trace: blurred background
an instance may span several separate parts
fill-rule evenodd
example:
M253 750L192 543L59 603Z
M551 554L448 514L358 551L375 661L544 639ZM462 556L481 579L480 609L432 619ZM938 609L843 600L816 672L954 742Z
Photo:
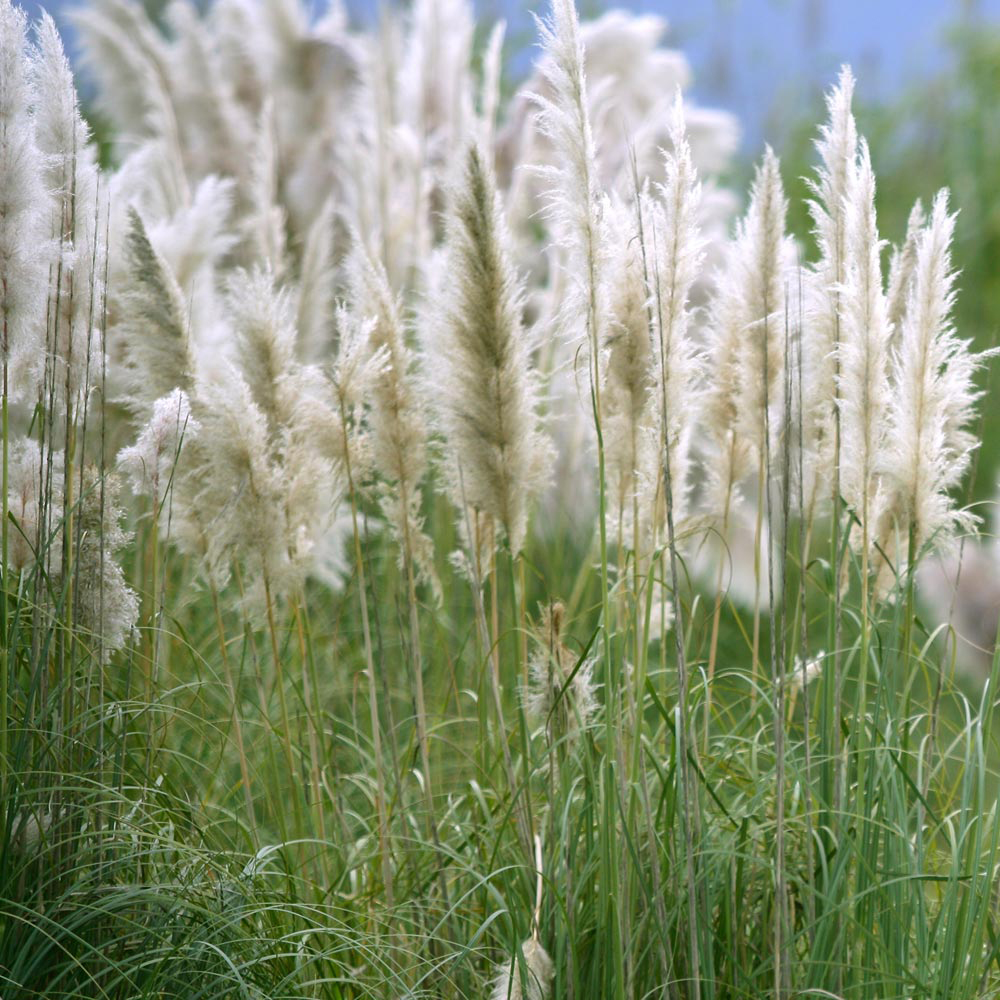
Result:
M850 62L869 101L892 98L912 82L943 70L948 63L947 38L956 27L1000 19L1000 0L697 0L624 0L606 3L580 0L581 15L595 15L614 6L667 19L667 42L684 50L694 70L694 95L708 104L725 107L738 115L745 128L745 150L753 152L765 141L777 144L795 120L812 110L810 101L833 79L840 64ZM476 7L486 19L506 18L512 37L530 47L534 34L531 12L537 5L516 0L480 0ZM348 4L356 17L368 17L378 6L361 0Z

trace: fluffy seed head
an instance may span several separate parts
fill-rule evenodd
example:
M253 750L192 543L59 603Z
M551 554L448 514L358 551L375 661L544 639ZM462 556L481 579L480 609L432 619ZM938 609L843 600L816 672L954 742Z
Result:
M523 957L523 964L519 958L506 963L499 970L490 1000L548 1000L551 994L551 984L554 977L554 965L548 954L538 941L529 938L521 946L520 952Z
M466 155L462 177L453 191L447 238L447 268L449 287L434 338L426 338L437 380L438 418L447 443L452 495L460 509L468 506L489 516L505 534L512 550L518 552L523 544L530 500L537 492L550 461L550 447L538 428L534 377L521 317L521 292L508 252L509 239L491 174L475 146Z
M122 526L124 512L118 503L118 480L113 476L100 474L96 468L88 466L84 473L78 512L79 541L75 557L74 620L80 630L91 637L94 652L105 662L128 641L138 619L139 607L137 594L126 584L124 572L114 556L128 543L131 536Z
M975 387L974 376L986 356L971 353L968 342L958 339L951 318L955 295L951 248L956 216L949 214L947 192L936 195L929 222L917 242L915 265L898 351L893 359L893 392L890 413L890 446L886 462L886 478L891 497L883 519L882 541L887 548L898 538L897 562L905 562L908 538L912 532L915 554L932 539L942 543L958 531L971 529L974 520L968 512L958 510L950 493L962 480L978 442L968 428L974 418L974 404L981 394Z
M179 387L190 394L195 380L195 357L181 291L167 264L152 246L142 219L134 209L130 209L128 230L125 239L125 251L128 268L127 282L121 296L121 317L117 328L123 344L130 402L138 410L144 410Z
M561 603L556 602L542 609L540 624L535 631L538 648L530 663L530 685L525 694L525 705L530 716L539 724L544 724L556 737L585 730L593 723L598 708L594 687L591 661L586 661L577 668L579 657L564 644L565 609Z
M47 279L49 198L42 184L44 160L36 144L31 111L33 96L27 56L26 23L24 13L8 0L0 0L0 322L0 360L14 368L36 369L45 326L45 306ZM11 383L14 389L29 390L35 379L15 378Z
M183 443L197 435L201 424L191 416L190 404L186 393L176 388L172 393L154 403L152 416L140 433L135 444L120 450L116 463L128 477L136 493L149 493L157 506L162 503Z
M855 81L849 69L844 66L837 84L827 96L828 123L821 127L816 146L821 161L815 181L809 183L815 198L809 204L820 256L813 272L808 275L808 313L802 344L803 390L803 446L808 482L804 488L812 500L825 498L834 463L836 440L836 377L837 345L841 336L841 310L840 299L847 276L846 209L849 179L857 158L858 136L851 105Z
M887 359L890 330L882 284L880 259L883 242L879 239L875 211L875 181L867 145L862 140L858 159L850 171L845 211L846 259L847 280L842 291L843 317L839 353L838 403L841 422L841 462L840 479L842 495L861 521L862 531L870 539L875 530L881 496L877 479L884 463L886 416L889 399Z

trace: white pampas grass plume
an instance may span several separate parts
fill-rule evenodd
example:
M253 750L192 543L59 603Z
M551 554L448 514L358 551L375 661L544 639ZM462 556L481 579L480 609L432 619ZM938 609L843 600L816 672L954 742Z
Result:
M54 380L60 392L70 391L70 403L87 390L86 381L100 370L103 339L94 324L102 312L102 270L104 266L103 226L106 206L103 192L99 192L99 179L95 152L90 143L90 133L80 114L73 77L55 23L44 13L36 29L36 46L31 67L36 96L35 119L36 142L44 164L45 183L52 196L50 237L60 258L50 283L50 350L57 367Z
M851 107L855 79L846 65L841 71L838 83L827 96L828 123L821 127L816 146L821 161L816 178L809 183L814 196L809 205L820 255L814 270L809 276L809 305L802 346L803 388L803 440L807 501L810 510L817 499L823 500L834 469L837 435L836 380L837 346L841 336L841 297L847 277L846 210L849 180L857 158L858 135Z
M261 110L258 120L250 187L251 195L251 208L245 220L246 237L251 252L256 260L266 265L279 276L284 273L286 263L285 250L285 212L278 199L278 148L277 129L273 101L267 100Z
M164 18L171 35L169 70L171 96L189 168L194 177L215 174L238 178L243 188L252 167L252 117L247 108L239 102L236 92L237 81L224 64L217 34L191 0L176 0L165 9Z
M705 473L701 502L706 513L728 531L730 513L738 498L739 487L755 470L753 442L737 434L744 381L742 363L744 358L745 312L738 282L740 247L734 241L725 248L724 259L715 276L713 293L708 309L706 367L711 374L702 396L699 448Z
M36 366L45 325L45 309L47 278L47 195L43 188L43 159L36 145L31 110L33 96L27 55L25 14L8 0L0 0L0 359L6 367L20 369L22 363ZM30 392L33 379L15 377L10 389Z
M29 438L15 439L11 446L8 485L8 511L14 522L9 529L8 559L9 568L15 572L26 570L39 560L50 573L58 561L58 545L40 535L45 511L61 510L63 502L63 457L61 451L45 456L36 440Z
M660 471L652 485L652 494L664 500L662 474L669 471L674 525L679 526L686 516L690 442L693 425L692 413L696 411L700 369L698 354L692 336L691 290L699 273L705 250L698 224L701 191L687 138L682 99L678 91L669 116L667 128L671 147L664 157L664 183L656 186L657 197L650 204L650 232L645 239L651 251L651 289L655 334L655 405L659 419L659 451L657 467ZM661 515L657 528L667 527Z
M974 385L974 376L986 356L970 352L969 342L958 339L951 318L955 295L951 248L956 217L948 212L948 194L941 190L934 200L929 222L917 242L914 272L898 350L893 359L894 378L885 477L891 500L884 517L883 545L888 552L894 539L898 540L897 563L905 562L910 534L914 556L932 539L939 545L957 532L972 529L975 519L968 511L958 510L950 492L961 482L978 442L968 428L974 417L974 404L981 394Z
M902 247L894 248L889 264L887 296L887 315L892 328L892 348L897 349L916 264L916 251L918 242L926 222L926 214L919 198L914 205L909 216L905 238Z
M544 75L547 93L530 95L538 109L537 127L552 145L555 163L533 167L545 187L544 213L559 244L565 253L568 278L566 321L572 324L580 322L592 354L591 365L597 365L597 350L605 334L605 309L602 276L602 242L601 219L603 204L598 178L593 137L588 111L583 48L574 0L553 0L549 19L538 24L545 56Z
M500 102L503 45L506 32L506 22L501 20L496 23L491 31L482 62L482 80L480 108L481 147L492 154L495 144L495 133Z
M233 231L234 185L231 180L212 175L201 180L188 198L184 184L176 195L183 200L169 215L147 217L149 240L166 262L183 292L185 301L193 300L192 311L198 314L202 299L210 297L216 274L238 240Z
M128 641L138 619L139 605L137 594L127 585L124 573L115 556L129 541L132 536L121 527L124 512L118 503L118 482L115 476L101 473L91 465L84 470L81 495L78 508L78 542L76 546L74 573L74 621L78 628L91 637L96 646L95 652L105 662Z
M752 441L757 455L764 453L770 444L764 436L769 409L780 415L784 380L785 330L785 220L787 208L778 159L769 147L755 175L751 190L750 207L739 229L737 240L742 250L738 258L742 273L741 287L745 306L745 333L741 346L740 375L740 402L737 408L737 431Z
M361 489L373 476L374 462L370 429L367 425L365 405L371 396L376 382L386 369L388 358L386 349L372 350L371 339L375 319L359 317L343 303L336 310L336 326L339 334L336 356L327 373L311 367L303 368L293 381L300 388L296 394L298 401L292 416L295 435L306 441L331 463L339 476L343 475L349 480L345 488Z
M539 942L532 938L523 942L519 950L519 956L500 967L491 996L491 1000L548 1000L551 994L551 984L554 977L554 968L552 960Z
M176 388L172 393L154 402L151 418L140 433L135 444L122 449L117 456L117 465L128 477L135 492L149 494L158 508L162 504L171 481L184 442L196 436L200 428L199 422L191 416L190 402L186 393Z
M564 644L565 608L559 601L543 608L540 622L534 633L538 648L529 665L530 684L525 693L524 701L527 712L536 723L544 725L557 736L586 730L594 721L598 708L590 659L579 664L579 657Z
M386 364L374 383L372 396L373 408L372 418L376 466L381 475L410 492L417 487L426 467L426 422L422 404L415 391L413 380L413 361L406 341L399 303L390 288L384 268L357 241L348 264L351 305L356 315L363 317L370 323L370 345L372 352L384 351Z
M280 470L271 459L268 418L254 400L250 387L234 369L227 380L199 386L196 411L201 431L190 444L191 463L184 484L191 494L174 507L178 535L187 548L206 557L209 574L220 584L227 580L233 563L241 564L250 583L257 583L262 577L272 582L281 574L287 554L287 534L284 528L283 498L284 480Z
M423 404L418 394L411 353L407 344L398 301L391 291L384 268L356 242L348 267L352 304L356 313L372 319L370 346L373 353L384 352L387 363L374 380L371 397L371 418L374 467L384 481L380 497L382 509L400 547L401 559L412 559L418 575L433 583L433 545L424 533L421 513L421 483L427 466L427 427Z
M521 317L521 291L510 258L508 234L492 176L475 146L466 153L462 178L453 191L447 227L447 270L449 282L436 330L426 338L438 387L435 393L440 426L446 439L452 496L461 511L468 507L488 515L505 534L512 552L519 552L523 544L530 501L539 489L550 464L550 446L538 427L535 380Z
M96 81L98 105L114 125L116 140L124 148L139 139L153 135L166 136L176 145L177 127L168 86L168 55L165 43L156 30L143 6L123 0L95 0L72 10L71 17L81 43L81 66Z
M709 312L707 369L711 374L711 385L705 392L702 413L704 467L707 475L703 498L704 511L718 524L722 537L730 535L730 520L740 500L741 483L763 469L767 447L774 443L775 431L780 424L785 353L785 264L788 250L784 227L786 206L777 158L769 148L755 174L748 213L738 224L735 240L727 249L725 263L717 275ZM771 441L764 435L770 425Z
M873 541L882 494L876 481L884 462L887 408L889 404L888 345L890 331L880 263L883 242L879 239L875 208L875 181L867 145L862 139L858 158L849 175L845 215L847 278L842 294L842 313L838 389L841 425L840 483L842 496L861 522L860 540Z
M814 197L809 206L816 229L823 267L831 269L830 276L835 278L837 269L844 267L846 217L845 210L850 176L857 155L858 137L852 106L855 79L849 67L843 65L836 85L826 97L826 102L829 121L820 128L820 138L815 142L821 161L815 181L810 182Z
M665 124L677 87L687 88L691 81L691 69L682 53L661 47L668 25L664 18L651 14L634 14L617 8L579 24L579 34L585 53L584 70L587 82L587 109L592 124L599 182L605 189L623 196L633 188L633 158L641 181L662 179L662 149L667 143ZM726 167L738 147L739 127L734 117L722 111L697 108L688 103L685 116L695 162L701 172L717 173ZM503 164L519 159L533 159L540 155L554 163L549 151L540 146L526 95L548 92L549 56L545 56L521 93L515 98L499 145Z
M293 298L288 290L276 288L273 272L258 267L250 271L237 270L229 278L226 291L226 308L236 339L238 364L254 401L267 418L272 438L286 421L289 402L284 391L284 382L297 366L296 353L297 334Z
M300 359L308 363L316 363L324 359L331 353L334 339L333 319L336 287L335 252L336 204L331 197L309 228L301 261L298 288L296 327L298 331L297 349Z
M475 24L472 4L467 0L415 0L410 11L410 21L403 61L399 74L398 101L402 120L410 125L427 146L430 160L443 167L447 164L447 156L460 147L461 138L469 131L472 120L471 58Z
M141 411L179 387L190 393L195 381L195 357L181 291L167 264L152 246L142 219L135 210L130 210L125 245L128 273L127 282L121 294L121 313L117 326L125 357L125 377L130 406Z
M658 405L654 396L655 372L649 296L635 208L614 200L605 216L605 240L609 251L608 288L608 327L603 346L606 357L601 405L601 426L605 445L608 488L608 527L610 536L629 548L633 547L634 534L648 518L648 510L639 510L640 484L655 478L658 455Z

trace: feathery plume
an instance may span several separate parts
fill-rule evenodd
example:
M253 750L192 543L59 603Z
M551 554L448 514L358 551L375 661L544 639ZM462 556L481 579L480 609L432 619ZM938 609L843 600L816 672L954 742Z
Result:
M483 56L480 119L481 142L482 148L492 154L495 146L495 133L500 102L503 45L506 32L506 21L500 20L493 27Z
M781 412L785 346L785 262L786 256L785 217L786 205L777 158L769 148L755 174L748 213L738 224L734 242L727 250L724 267L719 271L710 308L708 363L714 385L706 392L702 418L707 479L704 499L705 511L722 525L723 534L728 535L728 517L739 498L741 482L761 469L768 444L764 430L771 418L772 438ZM774 409L773 420L767 410Z
M846 209L849 179L857 157L858 136L851 105L855 79L846 65L841 71L838 83L827 96L829 122L821 127L816 146L821 161L816 178L809 183L814 196L809 205L820 255L814 271L809 276L809 314L802 346L803 386L803 447L808 483L805 487L809 509L825 499L826 487L835 464L837 439L836 368L841 330L841 296L847 277Z
M698 225L701 191L687 138L682 99L677 92L667 125L671 149L664 156L664 183L656 186L657 198L651 203L652 290L656 353L654 398L659 420L658 476L648 485L660 508L666 499L663 493L663 463L668 463L674 524L680 527L686 515L690 442L693 425L691 413L697 410L699 359L691 334L691 292L704 256L704 244ZM665 510L661 509L656 520L660 539L665 538Z
M278 435L282 426L287 420L289 402L284 391L284 383L297 367L296 354L297 332L294 323L294 302L288 289L276 289L273 275L270 270L255 268L251 271L238 270L230 276L226 291L226 307L235 335L239 367L254 400L267 419L271 437Z
M538 129L552 144L556 163L533 167L545 186L544 213L566 257L566 268L569 276L567 322L582 320L587 342L594 356L591 363L596 366L598 349L605 336L605 316L601 220L603 205L598 179L593 135L587 105L587 90L584 72L584 52L574 0L552 0L550 19L538 24L545 55L544 78L548 93L529 95L538 108Z
M655 372L648 290L635 210L614 199L604 217L604 239L609 251L608 289L608 329L603 346L606 359L603 390L601 394L601 425L605 444L608 487L608 525L610 536L631 549L635 535L649 519L649 510L639 510L641 487L656 479L659 410L654 396Z
M324 461L329 462L336 477L337 504L351 486L358 491L373 475L374 460L370 429L367 425L365 405L388 363L386 349L371 350L371 338L375 319L357 317L348 307L342 305L337 308L336 323L339 334L337 354L327 374L309 366L301 369L294 379L296 405L291 415L292 436L306 447L312 448Z
M36 145L31 109L34 98L27 57L26 22L24 13L8 0L0 0L0 361L16 373L23 366L36 366L45 325L45 306L47 282L45 249L49 235L44 226L48 218L47 195L42 185L43 159ZM30 392L31 380L15 376L7 390Z
M335 251L336 203L330 197L308 231L300 268L297 305L298 354L301 360L308 363L314 363L326 358L332 350L334 335L332 319L334 313L336 280L334 255Z
M743 251L739 258L743 276L741 286L745 301L745 335L742 341L740 369L741 393L737 431L752 441L757 455L763 454L769 445L764 435L768 409L774 407L780 415L784 375L785 313L785 221L787 208L778 160L769 147L751 185L750 207L736 238Z
M891 497L883 518L881 540L885 551L892 551L894 539L898 540L897 565L905 562L910 537L914 556L930 541L942 544L957 532L972 529L975 519L968 511L958 510L949 491L959 484L969 466L977 441L968 428L974 417L974 404L981 394L974 386L974 376L987 355L971 353L968 342L957 338L951 317L955 296L951 249L956 216L949 213L946 190L935 196L929 221L917 242L913 277L898 350L893 359L894 378L890 409L890 426L885 479Z
M469 132L472 120L471 81L471 64L474 21L472 4L467 0L415 0L412 6L403 64L400 71L398 99L402 118L427 145L429 158L439 168L447 168L447 157L460 146L461 137Z
M234 182L210 174L200 181L188 197L184 184L178 193L183 202L167 213L145 215L150 242L167 264L183 293L185 302L192 301L192 312L197 315L202 299L211 297L216 274L236 244L237 238L232 231L232 218L234 207ZM191 323L196 330L198 323Z
M247 107L238 101L235 75L228 73L215 34L190 0L174 0L163 12L173 42L166 53L170 96L175 109L179 136L190 172L196 177L219 175L236 178L245 194L253 162L253 118Z
M149 493L157 507L162 505L184 442L197 435L201 425L192 417L188 395L176 388L172 393L154 402L151 418L140 433L135 444L122 449L117 455L117 465L128 477L135 493Z
M372 318L370 346L373 353L384 352L387 363L373 383L371 419L375 470L385 479L380 497L383 512L400 546L401 558L413 557L415 569L422 578L433 582L433 546L424 533L420 511L421 485L426 469L426 421L423 407L416 390L411 353L407 345L398 302L391 292L384 268L367 254L357 241L348 266L352 303L356 314Z
M890 261L887 294L887 317L891 327L891 350L897 350L901 334L904 316L909 298L916 262L916 252L917 244L926 222L926 214L919 198L911 210L908 220L905 238L901 248L894 248Z
M498 972L490 1000L548 1000L551 993L551 983L554 976L554 968L551 958L539 942L532 938L525 941L521 946L518 958L505 963Z
M585 730L593 723L598 707L592 675L592 663L588 659L575 670L579 657L564 644L565 607L559 602L543 607L540 622L535 632L538 650L529 663L530 684L525 694L525 706L529 715L538 723L546 725L552 732L561 735Z
M200 427L199 435L188 443L183 488L174 511L174 530L183 547L205 558L209 574L221 585L228 579L233 563L241 565L249 585L257 585L265 578L272 584L283 575L288 551L283 507L284 479L271 457L267 417L253 399L251 389L237 371L231 369L228 380L198 386L195 411Z
M96 467L88 466L84 471L81 495L78 510L79 541L76 548L74 579L75 623L81 631L94 637L104 663L129 640L139 616L138 595L126 584L124 572L114 556L129 542L131 535L122 526L123 510L118 503L118 481L114 475L102 475Z
M867 145L862 139L858 158L849 175L845 215L847 278L842 294L843 314L841 329L838 393L841 424L841 493L862 524L861 536L871 542L876 526L881 495L877 481L884 459L887 408L889 404L888 365L889 322L883 289L880 259L883 242L879 239L875 208L875 181Z
M122 149L148 136L166 137L176 148L178 136L174 111L167 85L168 77L166 43L158 34L143 6L122 0L95 0L72 10L72 22L81 40L82 67L96 83L98 105L115 126L114 133Z
M742 369L746 320L743 300L738 284L741 250L739 243L732 242L725 248L723 261L715 274L713 291L709 306L707 330L706 368L713 374L703 393L700 423L703 432L698 445L706 478L702 493L702 505L708 515L726 526L732 508L739 496L740 484L754 473L755 468L753 443L736 433L745 380Z
M14 572L22 571L35 564L40 556L44 556L42 562L50 572L58 561L58 547L40 536L44 506L52 510L62 508L63 494L62 452L53 453L51 467L37 442L30 438L16 439L11 448L8 487L8 511L14 522L9 531L8 559L9 567Z
M278 199L278 144L273 101L267 100L258 116L251 183L251 209L245 221L247 242L255 260L266 265L279 276L283 274L286 266L285 249L285 232L286 214Z
M509 239L492 176L474 145L466 154L462 179L453 192L446 242L450 291L441 309L440 328L429 346L441 388L436 394L441 427L447 442L452 495L459 509L470 507L489 516L504 532L513 553L523 546L529 503L542 482L550 459L550 446L538 428L535 382L521 319L521 292L510 260Z
M121 338L125 355L125 373L129 404L142 411L177 387L189 392L193 387L196 369L194 352L180 288L166 263L152 246L142 219L134 209L130 209L128 230L125 239L125 250L128 267L127 283L121 295L121 313L116 332Z
M54 333L50 347L55 363L61 367L53 379L60 393L70 390L70 402L87 389L86 379L99 370L103 341L93 322L100 315L103 283L100 272L104 264L102 217L105 213L99 193L98 169L89 131L80 114L73 77L57 29L49 14L44 13L37 27L32 72L36 96L35 129L37 145L44 164L44 182L52 196L50 237L59 254L59 264L50 283L50 327Z

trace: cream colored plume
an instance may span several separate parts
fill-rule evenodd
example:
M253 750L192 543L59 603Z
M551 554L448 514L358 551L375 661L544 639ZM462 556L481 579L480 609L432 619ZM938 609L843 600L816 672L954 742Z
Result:
M496 978L490 1000L547 1000L551 995L551 984L554 977L554 966L548 954L538 941L529 938L520 947L519 956L502 966Z
M550 447L539 429L534 371L521 318L521 290L510 259L509 238L491 173L474 145L466 153L461 178L453 190L447 226L446 284L435 330L425 330L424 341L436 387L433 395L439 426L444 436L450 493L459 510L471 509L489 517L505 535L513 553L523 546L530 503L548 472L551 461Z

